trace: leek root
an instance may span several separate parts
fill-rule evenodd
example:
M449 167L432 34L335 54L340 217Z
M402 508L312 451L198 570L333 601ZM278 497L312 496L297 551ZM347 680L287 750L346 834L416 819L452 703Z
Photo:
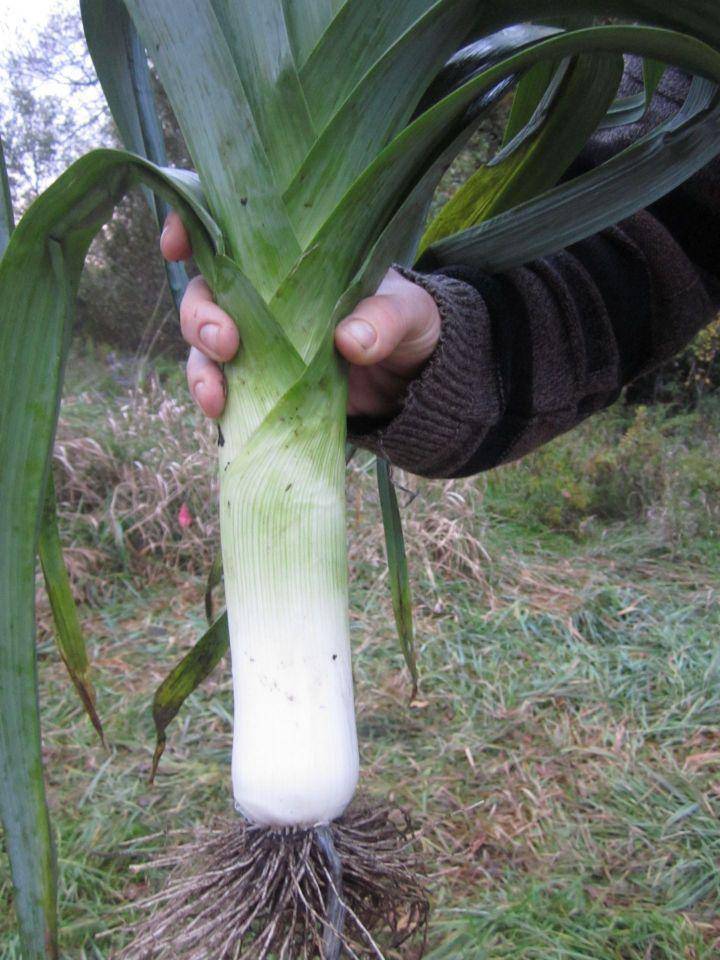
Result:
M353 810L328 827L309 829L287 828L275 831L237 821L231 826L207 834L156 865L173 867L173 875L167 887L144 904L155 912L135 930L136 938L122 956L122 960L171 960L181 956L190 960L297 960L319 957L323 960L337 960L343 949L349 957L383 957L373 935L379 929L390 930L393 947L417 935L425 938L428 905L415 871L417 863L409 851L413 836L408 821L398 824L396 815L387 809Z

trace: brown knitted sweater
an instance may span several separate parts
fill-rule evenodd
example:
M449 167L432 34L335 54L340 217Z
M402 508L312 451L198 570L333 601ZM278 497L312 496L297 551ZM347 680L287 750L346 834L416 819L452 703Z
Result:
M439 345L419 376L410 384L401 412L387 422L350 418L349 440L379 453L398 466L427 477L464 477L521 457L614 402L626 384L670 358L716 315L720 302L720 158L650 208L566 250L502 274L491 275L461 266L427 275L403 271L435 297L443 321ZM572 171L579 172L601 163L678 109L685 97L690 80L678 70L667 71L646 118L640 123L596 133ZM621 92L628 95L641 89L641 64L629 56Z

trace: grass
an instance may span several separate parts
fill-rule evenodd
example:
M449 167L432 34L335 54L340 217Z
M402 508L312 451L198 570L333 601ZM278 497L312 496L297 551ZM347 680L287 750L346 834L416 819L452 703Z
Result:
M710 960L720 949L720 726L720 615L716 533L720 495L716 484L720 398L710 396L693 414L618 408L519 464L458 484L397 478L415 497L402 493L416 606L421 685L419 698L408 706L409 682L394 638L371 463L360 457L352 467L349 491L353 631L364 792L390 798L415 812L433 903L432 960ZM57 659L45 601L40 597L39 663L48 790L58 842L64 957L108 960L123 943L137 900L161 879L143 868L171 843L230 811L231 694L228 664L224 662L173 723L157 783L147 786L154 738L149 709L154 688L203 629L203 572L215 546L211 457L215 440L185 403L170 404L160 379L138 394L110 382L102 365L77 363L59 437L58 472L64 535L91 649L99 705L111 750L106 754L98 744ZM0 958L19 959L6 860L0 858ZM181 531L176 509L190 503L193 525ZM106 393L117 396L111 415L118 429L108 422ZM120 528L106 521L113 498ZM166 434L175 438L172 456L164 448Z

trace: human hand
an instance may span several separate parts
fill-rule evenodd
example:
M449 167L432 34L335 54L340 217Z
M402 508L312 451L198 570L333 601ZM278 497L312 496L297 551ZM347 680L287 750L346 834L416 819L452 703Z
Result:
M440 333L440 316L435 302L427 291L390 269L381 283L376 294L361 301L352 313L338 324L335 333L335 346L349 364L348 416L390 417L399 410L409 382L417 376L437 345ZM184 338L191 347L187 365L187 379L192 394L202 411L209 417L219 417L225 404L225 382L219 364L232 359L241 345L236 324L213 300L209 287L200 276L190 281L180 308L181 329ZM172 212L166 220L160 243L164 258L172 261L188 259L191 255L189 239L178 215Z

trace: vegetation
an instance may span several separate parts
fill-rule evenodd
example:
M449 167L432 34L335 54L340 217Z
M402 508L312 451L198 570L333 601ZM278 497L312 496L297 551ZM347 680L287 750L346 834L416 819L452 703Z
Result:
M197 264L240 329L244 350L226 369L229 399L220 426L220 509L227 617L234 664L233 785L236 807L250 822L200 846L201 875L179 880L149 902L167 904L122 956L267 958L311 951L333 960L352 945L381 955L365 924L387 921L395 950L424 922L424 906L397 831L390 818L345 811L358 779L347 617L343 477L345 381L332 348L333 325L357 299L372 290L393 260L426 266L464 261L497 271L552 251L639 209L693 173L717 152L720 21L708 0L690 0L681 11L661 0L617 0L609 11L648 19L653 25L594 24L590 2L584 25L575 15L560 27L543 23L544 3L524 0L504 11L504 22L467 0L402 5L391 15L369 20L367 2L318 3L301 14L293 3L192 4L83 0L83 14L90 51L124 141L134 152L99 150L80 159L36 200L13 233L0 265L1 349L16 378L0 390L0 531L7 548L0 556L0 695L0 800L25 960L57 957L56 866L46 799L37 697L33 571L39 549L62 657L87 704L96 698L85 682L86 659L57 545L54 490L47 477L81 271L92 239L131 186L143 185L157 222L175 205L191 235ZM642 116L667 62L678 63L696 75L686 106L659 129L597 170L564 185L561 178L598 124ZM501 152L466 181L426 228L426 214L441 173L478 128L483 112L517 83ZM394 496L383 466L378 471L395 605L405 658L413 674L412 632ZM150 52L185 133L196 174L166 168L162 126L150 105L152 84L141 42ZM646 57L645 92L629 101L615 99L627 49ZM110 503L110 526L125 575L143 523L124 531L116 503ZM609 488L603 499L624 500L617 459L599 465L596 486ZM181 267L170 266L167 279L177 302L186 278ZM627 445L651 463L642 423ZM582 491L562 490L577 511L593 504ZM194 523L185 501L176 516L182 532ZM5 189L3 236L13 230ZM309 643L297 644L297 623L307 623ZM570 528L574 517L560 513L548 521ZM298 698L285 692L285 676L298 685ZM648 498L653 478L642 474L642 493ZM572 612L566 629L583 637ZM472 549L486 555L487 545L472 537ZM468 661L466 678L481 671ZM443 543L436 529L431 553Z
M431 945L447 960L618 960L710 960L720 949L718 847L718 592L716 536L703 536L703 517L720 506L717 486L705 502L679 498L671 515L677 529L662 518L669 490L662 476L643 478L644 507L631 498L623 513L597 482L592 462L616 455L619 440L635 429L638 410L618 406L525 460L471 480L440 484L398 476L413 585L421 685L418 700L407 710L410 681L393 637L372 464L360 454L350 470L351 604L364 788L410 808L422 841L434 902ZM183 399L180 375L170 369L137 391L116 384L104 358L77 357L61 418L55 470L61 505L61 528L87 635L110 752L102 750L71 688L60 683L47 601L41 600L39 649L49 796L58 839L66 956L107 960L126 941L136 902L161 880L159 872L136 869L162 855L169 842L226 813L232 700L228 661L193 695L172 727L156 785L147 785L154 737L149 706L155 686L202 630L204 575L218 535L212 503L213 432ZM720 410L716 394L669 432L661 410L641 413L646 437L671 465L679 450L686 459L688 486L699 485L718 462L710 443ZM591 492L592 506L574 507L570 518L552 514L547 505L567 503L562 491L575 466L575 482ZM14 925L8 908L0 921L0 957L20 960ZM125 533L123 551L108 517L114 494ZM0 902L11 905L8 865L0 860ZM540 468L557 483L538 496ZM183 530L177 514L187 502L193 523ZM644 476L640 458L631 469Z

